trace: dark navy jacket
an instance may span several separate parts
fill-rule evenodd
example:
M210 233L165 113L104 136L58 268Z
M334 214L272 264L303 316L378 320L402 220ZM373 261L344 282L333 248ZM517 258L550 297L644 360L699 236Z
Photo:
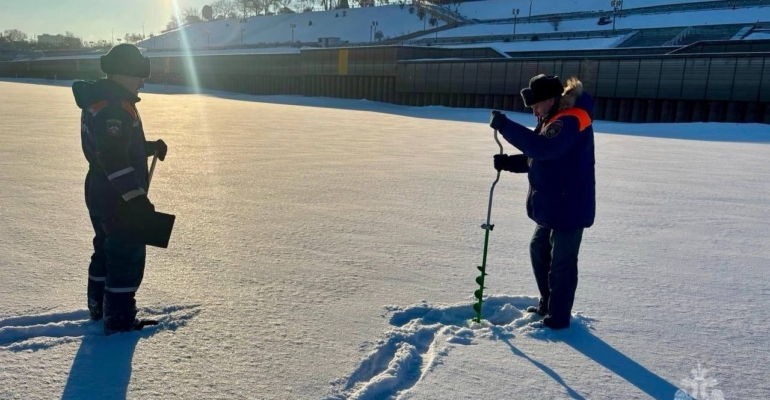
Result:
M89 170L86 180L86 203L91 215L109 218L114 216L119 205L137 196L146 195L148 176L147 162L148 150L140 118L135 106L140 99L118 84L108 80L102 79L97 81L78 81L73 84L73 91L77 105L82 109L81 120L81 134L82 148L89 165Z
M578 229L592 226L595 218L595 174L594 137L591 122L593 111L593 99L586 93L580 93L574 100L574 106L556 111L539 123L534 132L518 123L508 120L500 131L504 138L528 157L529 168L528 175L530 186L527 202L528 216L540 226L550 229Z

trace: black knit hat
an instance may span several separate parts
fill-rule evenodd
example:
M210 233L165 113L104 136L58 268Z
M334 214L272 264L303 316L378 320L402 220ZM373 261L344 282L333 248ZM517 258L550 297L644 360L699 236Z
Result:
M135 45L124 43L113 47L107 54L101 56L100 61L100 65L103 72L107 74L129 76L139 78L149 78L151 74L150 58L142 55L139 49Z
M548 76L541 74L534 77L530 80L529 87L521 90L521 95L526 107L531 107L535 104L540 102L561 96L563 94L564 88L561 82L557 76Z

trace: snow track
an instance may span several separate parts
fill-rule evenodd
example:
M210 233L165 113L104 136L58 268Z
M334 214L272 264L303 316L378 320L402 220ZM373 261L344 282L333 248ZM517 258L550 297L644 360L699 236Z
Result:
M80 310L68 312L12 317L0 321L0 350L20 351L29 350L37 351L92 336L103 336L103 323L90 320L88 310ZM138 316L151 316L160 323L156 326L150 326L143 329L139 334L143 337L151 336L162 330L175 330L184 325L199 312L198 305L186 305L157 308L141 308Z
M537 304L537 298L525 296L489 296L483 304L483 312L486 317L481 324L470 321L475 315L472 302L445 306L424 303L403 308L393 306L385 307L390 316L389 322L392 327L378 343L376 349L366 356L355 371L348 377L331 383L336 393L327 399L367 400L392 398L397 399L401 397L437 367L455 345L472 345L474 339L499 340L508 341L520 333L540 339L547 339L579 329L590 328L593 320L578 313L573 315L571 329L559 332L533 328L529 324L539 318L536 314L525 313L526 307Z

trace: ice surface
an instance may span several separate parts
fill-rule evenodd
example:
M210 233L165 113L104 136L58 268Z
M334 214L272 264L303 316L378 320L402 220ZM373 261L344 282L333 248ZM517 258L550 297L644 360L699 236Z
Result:
M573 327L557 334L530 330L523 309L535 301L536 290L526 249L534 226L525 216L526 177L505 173L495 191L488 263L486 321L479 325L468 323L482 250L484 221L496 145L487 125L489 110L402 107L367 101L289 97L259 97L212 92L194 95L178 88L151 85L138 106L149 138L164 138L170 149L166 161L157 165L150 196L159 210L178 215L169 250L149 249L147 271L137 299L141 315L158 316L166 324L144 332L102 337L98 325L85 321L85 291L92 234L82 196L86 163L80 150L79 115L67 82L0 81L0 395L0 399L316 399L341 398L456 399L580 399L673 398L677 387L685 389L699 362L728 400L770 398L768 333L770 329L770 213L770 133L766 124L631 124L596 122L598 221L584 236ZM507 113L511 118L532 125L532 115Z

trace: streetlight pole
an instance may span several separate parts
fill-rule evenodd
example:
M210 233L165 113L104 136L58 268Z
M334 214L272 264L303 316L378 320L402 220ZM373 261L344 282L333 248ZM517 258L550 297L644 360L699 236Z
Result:
M513 33L515 36L516 32L517 18L520 12L520 9L514 9L513 8L512 13L514 17L514 26Z
M615 32L616 28L616 23L618 8L623 6L622 5L622 0L612 0L610 4L613 8L613 32Z
M245 45L244 44L244 36L245 28L241 28L240 30L241 34L241 46Z
M292 32L292 39L291 41L293 45L295 41L295 39L294 32L297 25L296 23L291 23L290 25Z
M210 40L211 30L206 30L205 33L207 37L207 48L210 49Z
M143 25L143 32L142 39L145 39L145 23L147 22L143 22L142 27Z
M111 46L114 46L114 27L111 32L112 32Z
M371 27L370 30L370 42L372 42L374 41L374 37L376 30L377 25L378 27L378 22L376 21L372 21Z
M529 15L528 19L528 23L531 23L532 10L533 0L530 0Z

